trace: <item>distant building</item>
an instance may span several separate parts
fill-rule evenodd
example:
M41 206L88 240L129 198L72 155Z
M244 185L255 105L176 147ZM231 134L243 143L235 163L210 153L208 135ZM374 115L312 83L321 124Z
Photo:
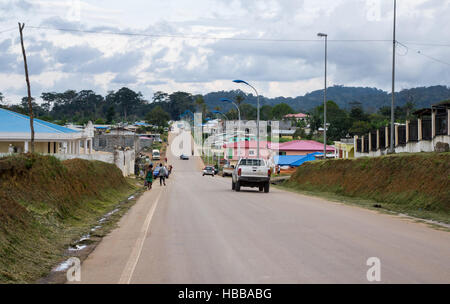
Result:
M97 130L94 137L93 142L93 146L95 151L113 152L119 148L129 148L135 150L137 154L140 150L140 140L138 135L133 132L124 130L110 130L109 132L105 132Z
M305 155L317 152L322 152L323 154L324 148L324 144L313 140L297 140L284 143L280 143L278 146L279 155ZM335 148L327 145L326 148L327 153L335 153Z
M285 130L279 129L281 130L272 130L272 133L277 135L281 138L287 139L291 139L292 141L295 131L296 133L296 129L295 128L293 129Z
M354 144L354 140L355 139L352 138L348 139L342 139L339 141L335 141L335 158L342 159L346 159L353 158L355 157Z
M297 113L295 114L288 114L283 117L286 119L292 119L296 121L302 120L306 120L308 116L307 114L301 113Z
M247 141L233 142L227 143L223 145L225 158L229 160L234 163L241 157L252 158L257 158L257 141L253 140L251 141ZM272 149L272 143L267 141L260 141L259 145L260 149L260 157L265 159L269 159L272 154L271 147Z
M89 123L84 130L76 130L68 128L38 119L34 119L35 143L35 152L39 153L60 154L79 154L83 146L85 154L92 153L92 140L94 133L92 123ZM31 144L30 121L28 116L0 108L0 153L26 153L31 151Z

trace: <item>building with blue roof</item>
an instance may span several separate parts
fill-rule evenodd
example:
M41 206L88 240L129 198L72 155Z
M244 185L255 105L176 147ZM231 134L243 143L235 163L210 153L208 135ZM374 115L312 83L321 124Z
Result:
M61 153L68 154L80 154L81 148L84 145L84 154L92 153L92 139L94 135L92 122L82 131L72 129L38 119L34 119L35 143L35 152L40 153L44 153L57 154ZM30 148L31 135L30 126L30 120L28 116L0 108L0 153L15 153L28 152Z

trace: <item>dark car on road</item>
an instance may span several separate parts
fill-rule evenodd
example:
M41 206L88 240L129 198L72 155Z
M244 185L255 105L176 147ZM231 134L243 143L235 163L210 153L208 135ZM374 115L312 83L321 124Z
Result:
M209 175L210 175L214 177L215 173L216 175L214 168L215 167L210 166L206 166L203 170L203 172L202 176Z

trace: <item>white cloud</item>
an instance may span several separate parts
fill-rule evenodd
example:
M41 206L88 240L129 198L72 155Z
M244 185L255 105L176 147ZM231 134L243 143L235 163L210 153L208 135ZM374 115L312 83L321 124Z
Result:
M29 58L33 92L39 90L92 89L102 93L127 85L150 95L155 90L174 91L185 90L196 94L236 88L230 81L234 78L242 78L254 82L265 96L296 96L322 87L323 61L323 41L316 37L317 32L329 33L329 84L374 86L387 90L390 85L392 22L392 2L364 0L307 0L301 1L281 0L261 1L257 0L141 1L98 0L80 1L80 20L67 15L74 1L48 0L28 2L24 0L11 0L0 3L0 81L0 91L6 96L19 96L25 93L24 87L15 82L22 77L23 65L16 31L2 32L17 25L17 20L26 21L25 38ZM399 88L450 83L449 67L417 54L417 50L435 58L449 62L448 47L414 45L407 42L443 42L448 43L450 0L411 0L398 2L398 41L409 45L409 50L399 47L397 59L397 80ZM166 37L149 37L84 33L72 33L28 28L39 25L46 27L128 33L139 33L170 36L284 39L314 40L293 42L273 42L209 39L182 39ZM336 42L335 39L364 39L387 40L386 42Z

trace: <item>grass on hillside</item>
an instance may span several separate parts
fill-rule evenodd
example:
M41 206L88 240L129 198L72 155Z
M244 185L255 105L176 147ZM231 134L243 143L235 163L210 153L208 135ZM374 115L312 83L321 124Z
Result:
M92 162L78 159L61 162L53 157L28 154L0 159L0 283L27 283L34 282L40 278L47 275L54 266L64 258L64 254L69 245L88 232L104 214L116 208L121 201L125 201L128 196L136 192L137 186L132 184L122 176L121 171L113 165L100 162Z
M282 187L308 194L317 194L321 196L329 197L367 207L376 205L385 210L406 214L416 217L450 223L450 153L416 153L414 154L401 154L372 158L364 158L353 160L333 160L319 161L306 163L299 167L289 180L282 185Z

